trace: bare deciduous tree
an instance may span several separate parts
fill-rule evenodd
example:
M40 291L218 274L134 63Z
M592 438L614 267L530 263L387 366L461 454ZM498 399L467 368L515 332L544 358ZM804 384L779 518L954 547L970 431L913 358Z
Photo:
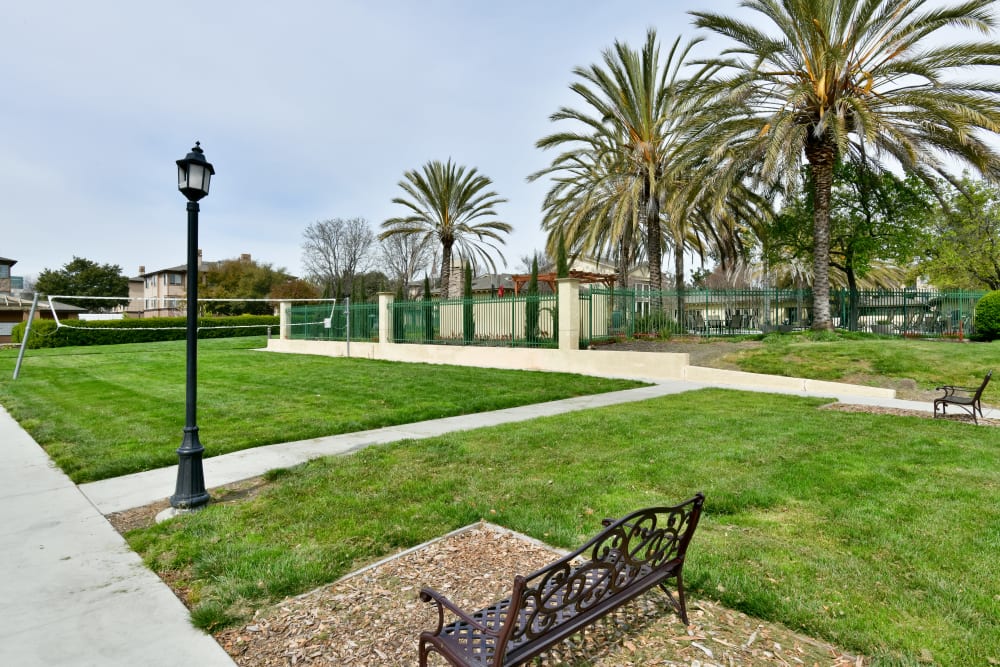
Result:
M434 248L422 237L416 234L408 235L399 234L390 236L381 240L381 262L385 271L396 284L404 286L413 280L418 273L422 272L426 273L434 259ZM436 267L432 267L430 271L436 271Z
M311 223L303 233L303 264L311 280L322 286L327 294L340 296L348 294L355 275L368 272L372 268L375 233L366 219L359 217L349 219L335 218Z

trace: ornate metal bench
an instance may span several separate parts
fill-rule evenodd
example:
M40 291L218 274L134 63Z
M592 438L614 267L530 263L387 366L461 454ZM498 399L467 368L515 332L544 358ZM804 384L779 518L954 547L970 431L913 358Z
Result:
M686 550L699 520L705 496L699 493L692 498L674 507L656 507L636 511L618 520L604 520L605 529L574 552L527 576L515 575L511 597L471 614L465 612L440 593L428 588L421 589L420 599L437 605L438 627L420 634L419 665L425 667L431 651L437 653L456 666L509 667L522 664L656 585L662 589L684 622L688 623L685 604L682 571ZM676 601L665 586L669 579L676 579L677 595ZM445 611L458 619L445 625Z
M983 416L981 404L981 397L984 390L990 381L993 371L989 370L979 388L973 388L957 387L948 385L935 388L944 391L944 395L934 400L934 418L938 417L938 408L941 407L941 414L945 416L947 405L957 405L972 415L974 422L978 424L976 414L978 409L979 416ZM963 392L971 395L965 396L956 394L956 392Z

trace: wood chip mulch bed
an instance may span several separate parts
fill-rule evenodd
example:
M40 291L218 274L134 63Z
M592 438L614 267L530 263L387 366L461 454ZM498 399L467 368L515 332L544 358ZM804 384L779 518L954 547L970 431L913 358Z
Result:
M507 595L515 573L526 573L559 558L558 551L489 524L481 524L364 569L335 583L258 611L250 623L218 633L215 638L239 665L248 667L297 666L416 666L419 631L436 626L434 606L420 602L416 595L422 586L434 587L471 612ZM860 666L866 662L828 645L704 600L688 599L691 626L685 628L658 591L652 591L563 643L533 663L543 665L613 667L686 665L690 667L799 665Z
M926 418L934 419L933 413L928 411L913 410L843 403L833 403L820 407L824 409L845 412L857 412ZM976 425L972 418L966 413L952 413L937 417L942 419L967 423L971 426ZM1000 420L988 418L978 418L978 426L1000 426Z

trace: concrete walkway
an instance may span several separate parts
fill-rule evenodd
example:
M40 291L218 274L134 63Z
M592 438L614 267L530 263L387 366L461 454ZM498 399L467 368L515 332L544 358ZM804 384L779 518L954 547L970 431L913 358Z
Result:
M232 667L234 663L213 639L190 626L188 611L160 579L146 569L103 515L164 499L174 491L176 466L78 486L50 463L42 448L0 407L0 446L6 463L0 473L0 665L38 666L165 667L183 664ZM292 466L320 456L348 453L367 446L411 438L419 438L640 400L701 388L706 385L684 381L672 381L630 390L386 428L370 431L262 447L204 460L205 478L212 487L259 475L273 468ZM930 411L931 403L788 391L796 395L823 395L849 402Z
M0 665L27 667L99 667L118 666L170 667L184 665L231 667L234 663L211 637L191 627L187 609L164 583L148 569L91 502L2 408L0 408L0 446L5 464L0 469L0 641Z

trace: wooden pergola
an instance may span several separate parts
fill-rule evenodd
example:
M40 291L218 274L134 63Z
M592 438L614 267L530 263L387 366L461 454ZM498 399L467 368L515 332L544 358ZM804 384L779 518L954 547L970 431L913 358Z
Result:
M601 283L613 289L617 277L613 274L604 274L581 271L571 270L568 277L577 279L586 284ZM556 287L557 273L538 274L538 282L544 284L548 285L552 293L556 293ZM531 280L531 274L519 274L511 276L515 290L515 295L519 295L521 288Z

